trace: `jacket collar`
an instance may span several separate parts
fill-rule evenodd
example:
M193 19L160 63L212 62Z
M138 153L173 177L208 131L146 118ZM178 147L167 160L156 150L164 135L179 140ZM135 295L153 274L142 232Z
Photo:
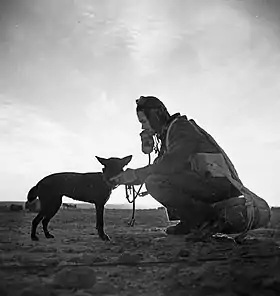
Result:
M162 138L165 138L166 137L166 133L170 124L178 117L182 115L178 112L176 113L171 116L170 117L165 126L163 129L162 134Z

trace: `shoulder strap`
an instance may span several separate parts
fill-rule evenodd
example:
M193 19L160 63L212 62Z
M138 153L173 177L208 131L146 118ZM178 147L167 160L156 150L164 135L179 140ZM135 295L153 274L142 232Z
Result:
M167 148L169 144L169 136L171 128L175 122L176 122L179 117L177 117L172 121L171 122L168 127L166 134L166 142L165 143Z

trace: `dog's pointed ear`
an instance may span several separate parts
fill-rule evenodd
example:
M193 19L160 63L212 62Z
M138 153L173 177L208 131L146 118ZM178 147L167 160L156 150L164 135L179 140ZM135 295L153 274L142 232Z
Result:
M104 166L108 165L107 164L107 159L101 157L95 156L100 163Z
M132 157L132 155L128 155L130 156L127 156L123 158L122 157L123 166L125 166L131 161Z

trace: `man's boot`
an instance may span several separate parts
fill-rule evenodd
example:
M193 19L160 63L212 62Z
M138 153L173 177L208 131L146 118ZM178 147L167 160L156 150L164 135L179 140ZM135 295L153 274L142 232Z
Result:
M179 216L178 217L178 212L175 208L167 207L166 210L169 222L170 221L177 221L181 220Z
M173 226L171 226L167 227L166 232L166 234L171 235L180 235L189 234L191 231L189 223L188 223L184 221L180 221L179 223Z

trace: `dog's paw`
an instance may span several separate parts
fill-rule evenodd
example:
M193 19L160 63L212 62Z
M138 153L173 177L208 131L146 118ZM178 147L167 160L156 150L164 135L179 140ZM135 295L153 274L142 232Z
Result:
M104 241L110 241L110 237L106 234L104 234L101 236L99 237Z
M31 240L34 241L39 241L39 239L36 235L32 235L34 236L31 236Z
M45 236L47 239L54 238L54 235L50 234L51 233L46 233Z

